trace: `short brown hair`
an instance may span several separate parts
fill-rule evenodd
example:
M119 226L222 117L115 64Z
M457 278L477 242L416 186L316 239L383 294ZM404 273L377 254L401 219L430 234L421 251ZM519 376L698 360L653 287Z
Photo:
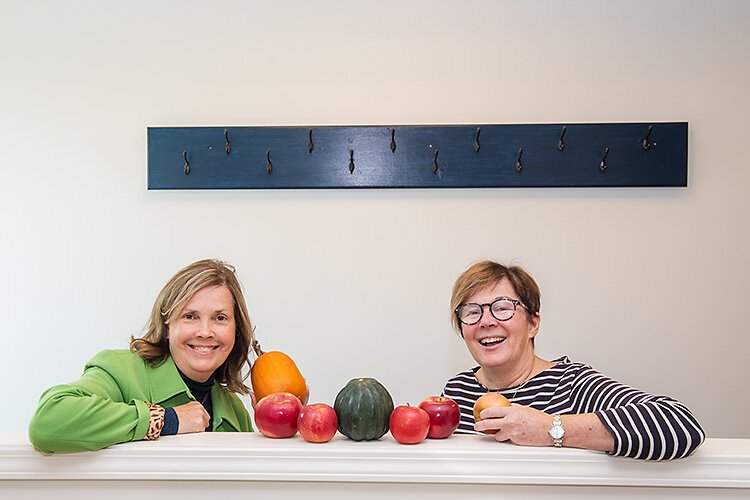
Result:
M249 364L248 352L253 342L253 330L242 291L233 266L216 259L205 259L193 263L178 271L161 290L154 304L145 333L142 338L130 338L130 350L136 353L153 366L157 366L165 361L170 354L168 336L169 325L179 314L195 293L207 287L216 286L226 286L233 296L236 331L234 346L225 362L215 371L214 376L218 382L226 385L229 390L238 393L247 394L250 390L245 386L242 371L245 364Z
M540 290L534 279L522 268L518 266L507 266L487 260L474 263L459 276L454 285L451 300L451 319L454 330L462 336L461 324L455 312L458 307L463 304L476 292L488 286L494 285L504 279L508 280L518 295L526 310L528 315L532 317L538 314L540 309Z

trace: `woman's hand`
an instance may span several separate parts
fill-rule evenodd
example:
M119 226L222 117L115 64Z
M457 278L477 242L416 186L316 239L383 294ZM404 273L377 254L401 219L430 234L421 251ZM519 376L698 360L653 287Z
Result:
M475 424L475 431L495 431L495 440L500 441L509 441L513 444L531 446L551 446L553 442L548 432L552 424L552 415L521 405L513 404L509 407L493 407L483 410L480 415L482 420Z
M199 432L204 432L209 425L210 419L209 415L201 403L192 400L190 403L174 407L174 409L179 421L178 434L194 433Z
M553 441L549 433L552 424L553 416L538 410L513 403L510 407L493 407L485 409L480 415L483 420L475 424L475 430L480 431L494 431L496 441L509 441L513 444L531 446L553 446ZM604 426L595 413L563 415L561 417L565 431L563 442L563 446L610 452L614 449L614 437Z

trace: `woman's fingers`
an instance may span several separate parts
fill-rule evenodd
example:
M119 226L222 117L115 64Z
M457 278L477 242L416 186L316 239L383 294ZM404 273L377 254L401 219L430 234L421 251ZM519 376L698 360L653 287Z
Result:
M179 421L178 434L202 432L209 426L210 418L202 404L196 401L193 401L186 404L174 407L174 409Z
M550 426L551 416L543 412L520 405L513 405L509 407L495 407L484 409L480 415L482 419L475 424L475 430L493 435L497 441L509 441L517 445L548 446L550 442L548 431Z

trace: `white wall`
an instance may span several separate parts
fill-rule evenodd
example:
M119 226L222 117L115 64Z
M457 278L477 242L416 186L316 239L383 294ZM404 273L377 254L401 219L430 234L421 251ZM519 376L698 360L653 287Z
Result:
M548 1L208 2L194 1L0 1L0 304L4 359L0 373L6 386L0 429L23 430L43 388L77 378L85 361L101 348L126 348L128 336L141 330L159 288L179 268L198 258L221 257L237 266L263 347L291 353L310 382L313 401L332 402L339 388L354 376L375 376L389 388L397 403L414 402L440 391L447 377L472 365L461 341L450 331L448 303L453 280L471 261L488 258L525 265L541 284L543 322L536 349L548 359L565 353L635 387L675 396L693 408L712 437L749 437L745 360L748 354L747 302L750 156L746 123L749 106L750 3L742 1ZM626 122L689 121L689 187L664 189L540 189L247 191L149 192L146 188L146 127L185 126Z

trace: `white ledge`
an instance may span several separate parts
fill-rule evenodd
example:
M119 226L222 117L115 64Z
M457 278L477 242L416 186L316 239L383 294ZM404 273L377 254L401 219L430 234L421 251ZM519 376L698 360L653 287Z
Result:
M327 444L308 444L298 436L288 439L270 439L255 433L212 433L165 437L155 442L136 442L117 445L101 451L45 456L32 449L24 433L0 433L0 480L114 480L285 481L372 483L573 485L584 486L714 488L750 488L750 439L709 439L692 457L666 462L651 462L611 457L601 453L570 449L520 447L496 442L490 436L454 436L446 440L429 440L418 445L399 445L388 435L374 442L353 442L339 435Z

